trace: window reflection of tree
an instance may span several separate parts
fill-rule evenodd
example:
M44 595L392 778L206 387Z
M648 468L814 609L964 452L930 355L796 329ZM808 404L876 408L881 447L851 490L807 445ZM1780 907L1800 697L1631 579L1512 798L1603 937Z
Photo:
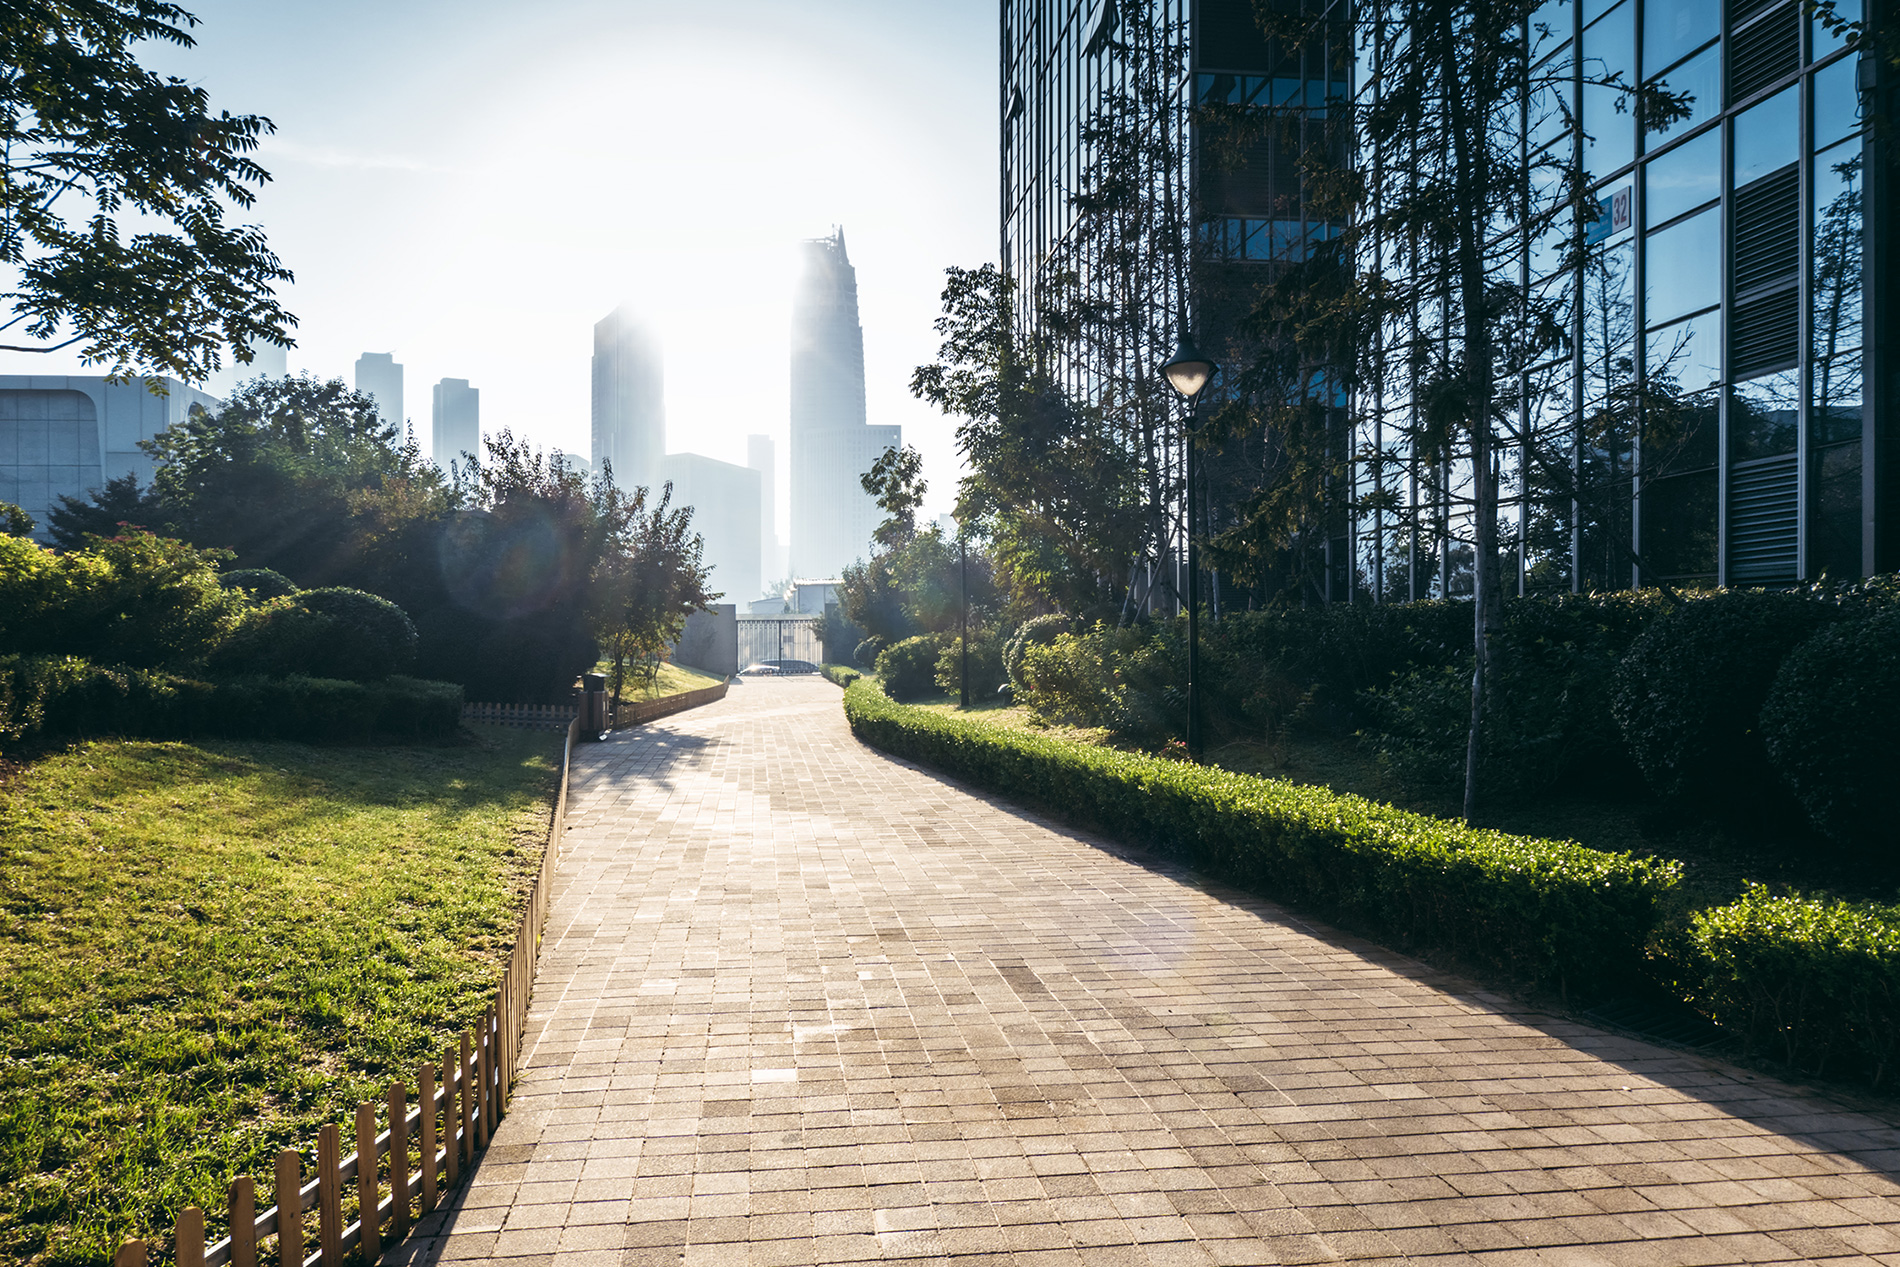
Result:
M1842 183L1842 190L1830 200L1817 219L1813 248L1813 334L1815 355L1824 359L1823 366L1817 366L1817 375L1822 373L1826 358L1832 358L1837 351L1858 345L1862 275L1862 197L1857 183L1863 160L1858 152L1845 161L1828 166ZM1832 399L1823 392L1822 399Z
M1816 161L1840 188L1818 211L1813 242L1811 410L1810 414L1813 526L1809 555L1809 572L1839 577L1859 575L1861 568L1861 437L1862 357L1857 350L1861 341L1863 210L1859 182L1863 158L1856 148L1841 162Z

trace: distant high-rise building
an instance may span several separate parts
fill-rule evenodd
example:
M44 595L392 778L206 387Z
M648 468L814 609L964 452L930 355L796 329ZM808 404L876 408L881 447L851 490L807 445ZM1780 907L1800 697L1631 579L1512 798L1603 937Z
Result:
M239 362L234 357L228 358L225 366L202 385L202 391L219 398L228 398L238 385L260 377L282 378L287 375L287 349L267 342L252 348L253 359L247 364Z
M404 367L394 361L392 353L363 353L355 363L355 387L357 391L370 395L377 401L378 414L384 422L400 429L407 428L403 393Z
M776 461L775 442L771 436L754 434L747 437L748 467L760 472L761 490L761 535L762 569L766 574L767 583L780 579L785 575L781 544L776 529Z
M444 378L433 388L432 423L432 449L435 462L445 470L454 462L462 462L464 452L480 458L479 389L472 388L468 380Z
M692 527L704 540L704 561L713 567L710 588L737 602L748 602L763 586L761 551L761 477L757 470L690 453L676 453L664 457L659 476L674 483L673 505L693 507Z
M863 350L854 268L848 259L841 229L831 236L803 243L804 267L794 297L790 364L791 482L791 572L805 576L832 577L867 554L879 513L873 499L863 491L859 478L885 449L902 443L899 426L867 426Z
M622 488L657 484L665 445L664 381L663 355L658 339L622 305L595 325L592 365L592 467L599 472L603 462L611 463L615 483Z

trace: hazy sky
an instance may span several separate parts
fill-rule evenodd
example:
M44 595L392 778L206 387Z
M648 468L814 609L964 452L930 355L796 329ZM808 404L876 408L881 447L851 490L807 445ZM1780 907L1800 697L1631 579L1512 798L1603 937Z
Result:
M298 279L283 298L301 322L289 366L349 379L359 352L390 351L405 367L405 408L427 442L430 385L447 375L479 387L484 431L508 426L542 444L588 453L591 325L623 300L644 314L667 342L668 447L743 463L745 434L765 431L786 445L789 300L797 240L843 225L860 286L871 423L897 423L926 456L931 514L948 508L956 469L949 421L908 395L910 369L932 355L941 269L996 256L995 13L992 4L911 0L770 0L716 4L615 0L380 0L183 0L202 22L195 51L146 50L145 61L207 87L214 108L268 114L279 128L260 156L274 178L252 212ZM6 372L53 369L42 359L6 355Z

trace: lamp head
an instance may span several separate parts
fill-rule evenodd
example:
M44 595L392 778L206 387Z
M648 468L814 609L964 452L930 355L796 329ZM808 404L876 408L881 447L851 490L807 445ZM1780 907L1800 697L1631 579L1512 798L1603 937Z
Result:
M1214 362L1202 354L1194 344L1191 336L1184 328L1175 354L1160 368L1170 384L1182 397L1191 402L1202 392L1218 368Z

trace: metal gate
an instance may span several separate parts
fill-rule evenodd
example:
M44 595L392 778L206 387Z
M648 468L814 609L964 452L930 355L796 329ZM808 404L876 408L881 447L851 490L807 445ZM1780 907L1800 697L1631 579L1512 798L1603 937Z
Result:
M737 621L739 661L741 669L757 663L792 660L808 662L815 666L822 661L822 650L818 635L819 620L815 617L758 618L741 616Z

